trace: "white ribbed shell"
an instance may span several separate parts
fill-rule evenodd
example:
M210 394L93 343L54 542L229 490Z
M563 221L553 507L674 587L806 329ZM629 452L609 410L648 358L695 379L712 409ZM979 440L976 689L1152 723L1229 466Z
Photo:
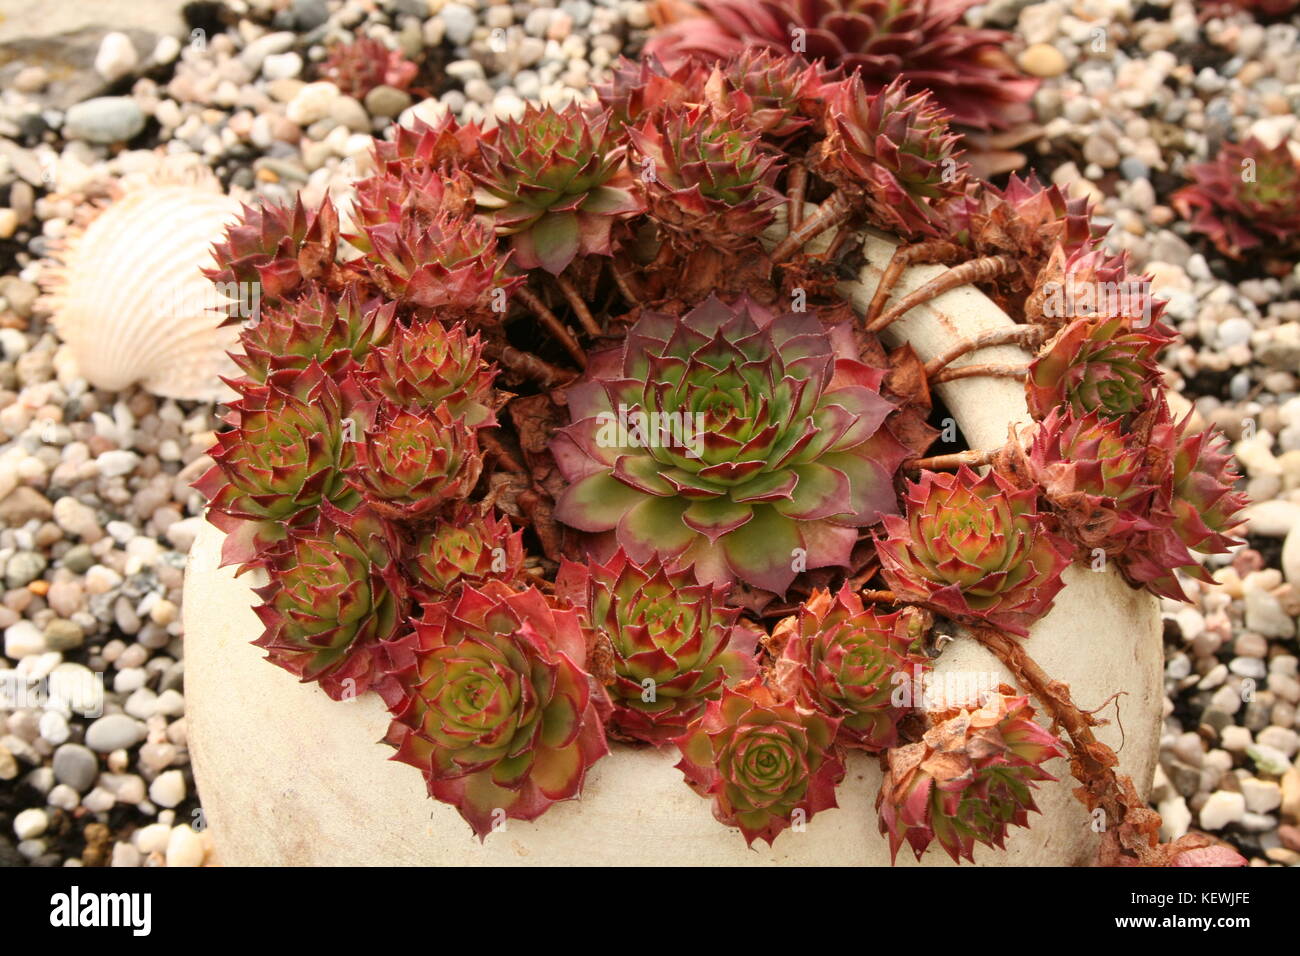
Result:
M223 238L225 227L239 216L241 206L235 199L199 185L145 185L119 198L68 243L45 278L56 331L70 349L81 374L95 387L115 391L137 383L158 396L186 400L219 401L231 395L219 376L239 374L226 352L236 347L239 326L218 327L227 312L216 310L227 301L200 270L213 265L210 246Z

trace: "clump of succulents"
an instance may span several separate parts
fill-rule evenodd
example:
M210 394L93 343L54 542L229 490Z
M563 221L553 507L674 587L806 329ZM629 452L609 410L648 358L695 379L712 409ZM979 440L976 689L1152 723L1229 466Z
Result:
M1010 74L984 57L985 34L954 25L966 2L797 4L766 0L753 9L761 27L784 9L809 26L810 57L833 52L845 74L763 44L752 46L722 0L707 8L736 31L735 58L619 64L597 103L534 108L489 130L448 117L397 129L374 149L374 173L357 183L346 235L332 203L249 208L215 250L214 281L258 283L262 309L241 328L235 401L198 485L225 540L224 562L262 571L259 644L270 660L339 700L376 691L392 716L386 743L482 836L580 794L587 771L616 741L680 749L684 779L751 843L803 825L835 802L849 760L870 753L889 770L878 802L882 833L920 854L935 840L956 859L1026 823L1043 761L1067 749L1076 762L1105 755L1070 723L1069 695L1028 685L1070 737L1057 739L1010 687L981 702L934 713L924 691L937 626L1013 655L1060 590L1066 565L1100 547L1133 586L1180 598L1179 576L1205 577L1199 558L1228 549L1243 500L1221 438L1169 419L1153 359L1172 336L1146 292L1117 310L1075 305L1075 292L1132 279L1123 260L1100 253L1085 204L1014 176L1002 191L967 177L941 110L966 106L969 125L998 126L985 83L1001 77L1003 102L1023 99ZM863 225L902 236L901 257L955 264L943 282L985 287L1017 322L1000 337L1038 352L1019 369L1036 424L994 454L924 457L934 439L928 384L943 373L878 340L880 311L859 317L836 289ZM1085 774L1089 802L1120 784Z
M662 28L647 43L646 52L672 64L688 58L723 59L753 48L779 54L792 52L860 77L869 92L875 92L899 78L915 87L928 89L954 122L977 129L1003 129L1031 118L1027 104L1038 82L1019 73L1003 50L1009 36L1001 31L970 28L959 22L974 0L699 0L687 16Z
M1237 260L1258 253L1281 257L1300 246L1300 162L1294 157L1285 141L1270 149L1253 136L1242 144L1225 143L1213 161L1194 165L1188 169L1192 184L1176 192L1171 202L1194 230L1207 236L1224 255Z

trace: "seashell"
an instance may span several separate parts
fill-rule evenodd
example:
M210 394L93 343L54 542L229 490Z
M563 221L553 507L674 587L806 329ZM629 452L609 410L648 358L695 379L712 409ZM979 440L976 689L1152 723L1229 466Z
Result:
M238 325L220 326L236 307L248 305L222 293L200 270L214 266L210 246L223 238L225 227L240 216L240 203L223 193L211 173L164 164L146 183L127 190L81 230L72 230L40 278L56 332L71 353L79 373L95 387L115 392L137 383L158 396L184 400L221 401L233 394L220 378L239 374L226 352L237 347Z

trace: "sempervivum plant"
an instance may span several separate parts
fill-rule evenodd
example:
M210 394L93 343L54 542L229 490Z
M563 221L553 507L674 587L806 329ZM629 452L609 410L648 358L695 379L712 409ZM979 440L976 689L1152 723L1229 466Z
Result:
M604 639L612 657L613 679L607 686L614 706L609 729L620 736L661 745L682 734L712 699L718 698L724 685L753 675L756 669L753 657L758 631L738 621L739 609L725 606L726 591L697 581L689 570L669 570L656 560L639 567L620 550L608 563L565 564L557 577L556 588L582 609L588 626Z
M1153 528L1149 516L1157 489L1147 457L1149 428L1133 427L1120 419L1103 416L1096 412L1081 416L1070 408L1054 408L1036 430L1030 448L1022 460L1025 471L1060 518L1062 531L1089 555L1095 547L1111 555L1122 554L1138 532Z
M481 589L490 581L513 585L523 576L524 551L521 530L514 530L506 519L463 505L411 537L401 552L401 565L412 592L423 600L435 601L452 592L461 584Z
M383 523L367 508L345 511L325 503L313 524L297 530L272 551L266 567L271 582L258 592L266 603L255 609L267 629L254 644L267 650L267 659L307 681L318 681L322 689L334 699L353 698L367 691L383 671L378 656L381 644L405 629L403 590Z
M242 351L231 356L249 380L262 384L271 372L286 369L304 369L315 361L330 375L336 377L366 358L369 349L384 344L393 329L395 308L392 303L368 305L362 303L354 287L336 299L313 286L301 297L277 301L263 308L241 336Z
M1028 634L1028 626L1047 611L1063 585L1060 574L1069 561L1069 548L1037 510L1034 490L1018 490L994 470L981 477L964 466L955 474L924 473L919 482L908 484L906 516L885 515L885 534L876 541L884 576L896 594L966 623L987 624L1018 634Z
M334 44L320 72L323 78L333 83L345 94L362 99L376 87L384 85L403 90L408 88L418 72L418 66L409 60L398 50L391 49L378 39L362 37L352 42Z
M724 114L704 105L675 110L667 108L648 113L640 126L629 127L627 133L635 149L634 161L641 171L639 182L652 217L686 243L702 241L719 248L737 248L754 240L772 221L781 197L772 187L779 170L775 157L760 148L757 133L750 130L741 114Z
M1268 255L1282 256L1300 246L1300 165L1285 141L1270 149L1253 137L1241 144L1225 143L1213 162L1193 165L1188 171L1193 183L1175 193L1171 203L1196 231L1208 236L1222 253L1234 259L1242 259L1258 250Z
M904 236L940 234L941 200L964 194L965 177L955 158L957 138L950 133L945 118L924 92L909 96L906 84L894 81L874 96L868 96L856 75L831 87L826 117L827 134L815 161L817 170L851 196L861 196L879 222Z
M219 435L211 453L214 464L195 484L209 500L209 519L228 533L224 554L225 563L249 564L270 543L283 539L292 528L313 522L322 502L329 501L347 510L360 499L344 479L344 472L355 460L353 446L345 434L350 415L360 406L355 388L348 380L339 386L316 361L303 370L288 368L272 373L262 385L244 385L242 398L233 404L227 421L233 428Z
M1028 813L1037 811L1032 794L1037 782L1057 779L1041 768L1044 761L1066 754L1055 736L1034 722L1034 709L1025 696L1016 696L1013 688L1003 685L977 707L957 708L929 716L930 725L920 740L889 751L885 778L876 802L881 832L888 837L894 857L905 842L919 858L935 840L954 861L971 860L976 842L1002 849L1010 826L1028 827Z
M444 405L427 411L380 401L355 445L355 461L347 471L347 481L374 510L389 519L407 521L423 518L447 503L465 498L479 478L481 463L475 426L455 417Z
M608 751L600 712L608 707L602 692L586 669L586 644L577 611L554 609L537 590L514 591L496 581L480 590L466 586L456 598L426 605L412 633L388 644L391 683L383 689L394 717L386 739L397 751L395 758L423 772L431 796L454 805L481 839L508 819L534 820L553 803L578 796L588 768Z
M913 685L928 665L928 659L913 650L924 628L917 615L904 611L886 613L865 607L860 597L845 585L833 597L828 590L817 591L804 604L797 615L783 620L773 632L773 643L783 649L777 665L776 684L791 697L840 719L839 740L843 746L878 752L897 744L899 723L911 708L897 705L898 689Z
M778 53L790 51L860 76L872 93L897 78L932 91L938 104L959 124L979 129L1001 129L1030 119L1027 104L1038 82L1019 74L1002 48L1010 37L1002 31L971 29L958 21L978 0L702 0L697 0L698 16L689 16L658 31L647 44L647 51L670 63L686 57L725 58L752 46Z
M1031 414L1038 420L1064 405L1080 416L1092 411L1111 418L1122 418L1147 407L1159 382L1160 372L1155 360L1158 352L1173 339L1151 324L1141 327L1126 316L1077 318L1062 329L1031 363L1026 381L1026 396Z
M235 400L199 486L225 539L224 561L262 572L260 645L273 662L341 700L374 690L390 710L389 744L481 836L579 795L588 769L616 742L680 747L685 780L751 843L802 825L867 778L845 763L873 758L888 768L879 814L892 849L940 844L957 859L1025 824L1045 757L1068 750L1080 800L1108 816L1099 861L1150 864L1226 857L1201 845L1157 848L1147 812L1063 684L1043 675L1020 640L1053 605L1067 564L1101 549L1132 586L1182 598L1180 578L1208 576L1202 558L1229 549L1243 500L1221 438L1169 419L1154 359L1171 337L1143 281L1101 248L1086 204L1031 179L996 189L966 175L943 109L976 126L999 126L1026 94L984 33L956 23L968 0L704 0L713 20L735 28L713 57L620 64L595 102L533 108L488 130L450 118L398 128L375 146L373 172L358 183L345 234L331 203L250 208L215 250L214 281L257 284L261 309L241 329ZM932 384L993 373L1024 380L1035 424L1003 448L927 454L936 436ZM908 344L886 349L877 333L935 294L971 283L988 292L1013 320L922 360ZM980 704L932 714L925 689L945 674L935 627L990 650L1047 711L1039 726L1025 698L1008 689ZM841 285L860 270L863 226L901 238L862 316ZM1013 344L1038 353L1016 365L950 364L970 351ZM921 261L950 266L890 304L908 266ZM809 59L784 53L788 26L800 29ZM1095 294L1115 284L1131 296L1117 305Z
M1150 442L1163 466L1158 474L1159 488L1153 508L1154 528L1136 537L1135 544L1121 555L1120 569L1131 582L1174 600L1188 600L1174 570L1203 581L1213 580L1196 556L1226 552L1239 542L1230 533L1241 520L1239 513L1246 503L1246 497L1233 489L1238 477L1225 437L1213 430L1193 431L1189 419L1176 424L1165 414L1152 429Z
M721 698L709 704L704 715L676 742L683 756L678 765L689 785L701 795L712 798L715 818L726 825L738 827L749 844L760 838L771 844L779 833L796 822L796 813L804 823L819 811L837 806L834 791L846 771L835 741L839 720L779 697L756 679L723 690Z
M517 264L525 268L541 267L554 274L562 272L577 255L611 254L610 231L616 219L637 211L639 205L629 190L632 177L622 162L624 150L604 113L588 111L576 103L562 109L528 107L519 122L505 125L494 142L482 142L482 168L476 171L478 204L501 236L509 236Z
M472 426L487 424L492 417L492 384L495 370L481 359L482 346L479 336L468 334L462 324L447 329L434 319L395 329L389 343L372 347L355 377L361 389L367 396L386 399L395 405L418 407L431 411L440 406L453 416Z
M610 531L632 559L642 563L654 555L695 565L702 581L723 583L735 580L783 594L799 569L847 565L860 528L897 509L891 476L907 452L884 423L894 406L879 394L882 373L857 361L847 329L830 330L811 314L774 314L747 300L731 306L713 298L680 317L648 312L629 330L625 345L592 365L589 379L570 391L568 405L574 423L562 429L553 446L557 464L569 482L556 503L557 518L588 533Z

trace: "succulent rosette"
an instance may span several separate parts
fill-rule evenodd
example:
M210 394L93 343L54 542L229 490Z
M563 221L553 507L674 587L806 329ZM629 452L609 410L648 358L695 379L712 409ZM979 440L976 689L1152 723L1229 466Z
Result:
M512 585L523 576L524 553L521 530L514 530L507 519L463 505L446 519L441 519L413 539L404 552L402 565L413 591L427 600L438 600L462 584L482 589L490 580Z
M898 740L897 726L911 708L894 706L898 688L914 685L928 666L928 658L912 650L921 633L917 614L903 611L887 614L865 607L861 599L847 584L834 595L821 588L803 603L797 614L780 621L773 634L772 644L782 648L776 667L774 685L780 692L840 720L838 739L841 745L876 753L894 745Z
M1039 353L1030 365L1026 385L1026 397L1030 412L1036 420L1042 420L1058 407L1067 407L1079 416L1093 412L1106 417L1120 419L1137 413L1149 405L1161 375L1155 356L1173 339L1152 326L1136 327L1132 319L1124 316L1076 318L1062 329Z
M775 314L744 298L732 306L713 297L681 317L646 312L630 330L624 345L592 358L586 378L566 393L573 424L559 431L550 448L568 485L556 501L555 518L585 532L610 532L635 563L652 558L693 565L702 583L739 581L783 594L799 569L847 565L859 529L898 508L891 477L908 453L884 422L895 407L878 392L884 373L861 363L847 327L826 328L814 314Z
M357 429L358 396L350 382L335 383L314 360L304 369L286 369L271 373L263 384L242 384L242 397L232 405L227 421L232 430L218 434L210 453L215 463L194 485L209 500L209 520L228 534L223 552L224 563L252 564L270 543L285 538L290 528L313 522L321 502L330 501L346 510L354 506L359 498L344 480L344 471L354 463L353 444L345 438L349 420Z
M1241 144L1225 143L1213 162L1192 165L1188 170L1193 183L1174 194L1171 203L1196 231L1208 236L1223 254L1234 259L1242 259L1257 250L1269 254L1283 256L1300 248L1300 166L1285 140L1271 150L1253 136Z
M355 462L347 471L347 481L378 514L393 521L414 521L428 517L435 509L449 502L465 498L477 483L482 465L475 429L442 406L429 410L399 406L389 402L379 402L370 417L370 422L355 444Z
M856 75L830 87L826 113L826 137L815 157L813 168L855 200L864 203L872 221L905 236L938 236L945 216L940 204L945 200L963 196L967 175L956 159L958 137L949 131L947 116L934 106L926 92L909 95L906 84L896 81L874 95L868 95Z
M937 103L958 123L980 129L1002 129L1031 120L1028 103L1039 83L1019 73L1003 49L1010 37L1002 31L970 28L960 22L965 12L979 0L698 0L684 8L694 14L670 23L650 38L645 51L672 65L685 58L728 58L750 47L781 53L792 51L858 76L872 93L899 77L917 88L930 89Z
M686 732L688 725L703 712L709 700L719 698L723 685L754 676L758 631L738 620L739 610L725 606L726 590L700 583L689 569L671 570L655 559L640 567L618 551L607 564L564 562L556 581L556 591L582 610L588 626L605 639L613 658L614 680L606 686L614 707L609 729L620 736L661 746Z
M809 64L800 57L787 54L779 54L759 48L749 48L732 58L715 66L705 84L705 95L715 109L739 114L750 128L760 132L769 142L780 143L812 126L823 118L827 87L823 68Z
M368 37L361 37L352 42L335 44L331 49L321 71L322 77L331 82L347 95L363 100L376 86L385 85L403 90L408 88L418 72L418 66L409 60L398 50L390 49L382 41Z
M1224 435L1212 429L1192 431L1189 417L1176 425L1167 415L1152 428L1150 443L1163 468L1159 471L1159 488L1151 514L1156 527L1139 535L1116 559L1129 582L1150 589L1153 593L1181 601L1188 601L1174 571L1208 582L1212 580L1195 555L1225 553L1240 542L1229 534L1241 521L1240 510L1246 506L1247 497L1234 489L1239 478Z
M1131 427L1127 422L1094 414L1080 415L1067 408L1054 409L1036 429L1028 452L1020 457L1023 469L1060 519L1061 531L1078 545L1085 559L1098 547L1110 555L1120 554L1132 543L1134 533L1153 529L1150 513L1157 489L1148 461L1148 438L1145 429Z
M294 530L287 539L271 551L266 563L270 584L256 590L263 603L255 609L266 630L254 644L267 650L267 659L306 681L316 681L333 700L349 699L366 692L384 672L377 654L379 643L391 639L407 625L403 615L405 595L382 521L365 507L346 512L324 502L313 524Z
M363 227L371 249L364 261L368 274L380 291L400 306L436 310L439 317L452 320L472 318L481 321L505 311L503 298L522 278L504 275L507 256L501 256L493 231L472 219L441 213L425 225L410 217Z
M1034 721L1034 710L1027 697L1016 696L1013 688L1003 685L976 707L957 708L930 715L930 725L921 740L888 751L886 774L877 798L880 832L888 837L893 858L905 842L919 859L935 840L954 861L973 860L975 843L1003 849L1010 826L1028 827L1028 812L1038 812L1031 795L1038 782L1057 779L1041 768L1047 760L1066 755L1058 739Z
M1018 490L994 470L981 477L965 466L955 473L923 472L920 481L907 485L907 517L884 516L884 536L877 535L876 546L885 578L899 600L917 603L964 622L988 625L1026 636L1030 625L1050 609L1054 597L1062 588L1061 572L1070 560L1071 547L1049 528L1036 506L1036 490Z
M624 163L624 149L606 114L575 103L562 109L528 107L520 121L503 126L497 139L480 143L482 167L474 172L477 183L476 199L480 210L500 235L509 237L517 265L526 269L540 267L559 275L577 255L612 255L610 231L614 222L640 210L640 205L629 189L632 179Z
M495 369L481 360L482 345L478 334L469 335L462 324L447 328L434 319L395 328L388 344L370 349L355 377L361 390L370 397L387 399L390 403L432 410L440 406L470 427L491 424L494 420L492 390Z
M772 222L781 197L772 186L780 170L774 155L761 148L759 138L740 113L724 113L706 105L661 109L648 113L639 126L626 129L633 148L632 165L640 170L639 185L645 195L648 210L657 223L689 241L703 241L717 248L736 249L752 241Z
M461 169L432 166L411 161L398 161L390 164L393 168L358 181L355 186L356 197L352 210L353 222L362 230L346 237L353 246L366 253L373 252L373 244L367 233L368 229L388 223L409 221L408 231L426 229L442 216L465 218L473 214L474 210L472 179Z
M251 382L262 383L273 370L305 368L316 361L328 375L336 378L365 358L368 350L386 341L394 325L395 305L362 303L354 287L336 299L314 287L304 295L292 300L280 300L260 311L255 321L244 329L240 337L241 352L232 353L232 358Z
M383 687L393 719L385 740L398 750L394 758L423 772L431 797L454 805L481 840L505 819L534 820L554 803L579 796L588 767L609 751L602 726L603 695L586 670L586 646L578 612L553 608L535 588L519 592L495 582L478 589L467 586L452 600L427 604L412 633L387 645L392 680Z
M327 197L317 211L308 209L299 196L290 208L270 203L257 207L244 206L241 218L227 229L225 241L213 245L214 268L203 271L215 283L242 283L256 285L263 305L299 290L305 282L328 279L334 270L339 236L338 212ZM233 315L226 324L241 321Z
M638 123L645 114L658 108L678 108L697 103L703 99L708 70L695 63L686 62L669 71L653 55L632 60L622 57L611 67L609 83L594 86L601 104L610 114L612 126L621 127Z
M678 765L690 787L702 796L712 798L714 817L725 825L738 827L749 844L760 837L771 845L779 833L797 822L805 823L817 812L837 806L834 790L845 774L843 760L834 743L840 720L777 697L756 678L732 688L725 687L719 700L711 701L702 717L676 743L683 756Z
M478 162L480 143L494 140L498 133L497 128L485 129L476 123L460 123L450 111L431 123L415 117L409 125L394 125L392 139L376 139L373 148L377 178L386 174L396 177L406 172L440 170L450 173L475 166Z

